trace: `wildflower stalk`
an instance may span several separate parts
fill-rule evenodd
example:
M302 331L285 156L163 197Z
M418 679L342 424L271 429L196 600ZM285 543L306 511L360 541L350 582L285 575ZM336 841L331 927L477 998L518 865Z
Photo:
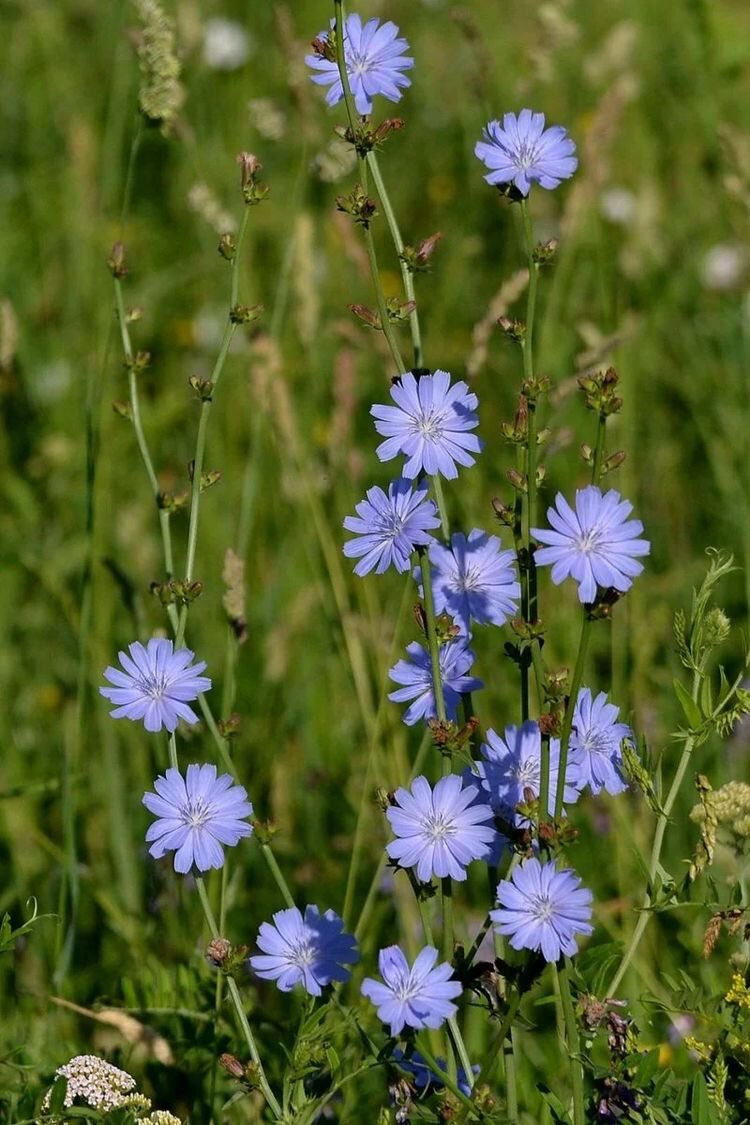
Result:
M271 847L267 842L260 844L261 850L281 894L288 908L294 908L296 904Z
M201 409L193 463L192 484L185 571L185 582L190 583L193 579L199 522L202 481L208 425L212 403L211 397L205 397L201 402ZM246 203L237 239L235 252L232 264L229 312L218 354L211 376L214 394L223 373L227 357L239 323L232 314L232 310L237 306L239 293L239 273L242 248L248 225L250 205ZM183 644L188 612L188 603L181 607L175 645L178 649Z
M366 247L378 308L381 327L391 352L398 371L403 372L405 368L393 330L381 285L374 242L369 223L363 225ZM345 25L342 0L334 0L336 59L342 86L346 110L352 137L356 130L356 109L352 95L345 60L344 45ZM365 158L357 151L358 166L363 190L367 194L368 186L368 165Z
M559 969L554 965L554 972L559 976L560 993L564 1017L567 1049L570 1057L573 1100L573 1125L585 1125L586 1120L585 1115L583 1071L580 1059L580 1041L572 997L569 967L569 958L565 958L563 967Z
M380 171L376 153L371 150L366 157L366 162L371 172L377 193L380 200L399 260L406 298L409 303L414 302L414 307L409 315L409 320L412 343L414 365L417 369L423 365L423 355L420 325L415 299L415 291L412 273L403 259L404 245L396 217Z
M461 1102L469 1115L464 1120L470 1120L471 1116L475 1116L481 1120L485 1120L485 1115L481 1109L470 1100L459 1088L454 1077L447 1074L438 1064L432 1053L424 1046L424 1038L419 1040L419 1052L434 1075L439 1075L441 1081ZM471 1074L471 1068L468 1073Z
M695 736L691 734L686 737L684 747L670 788L658 818L652 846L648 871L648 882L641 909L634 929L619 966L607 991L607 995L615 995L618 988L637 950L651 916L649 908L652 904L651 891L660 863L661 854L666 828L695 746ZM700 675L696 672L693 678L691 697L697 705L700 696L702 681Z
M276 1120L281 1120L283 1116L281 1107L268 1082L255 1041L254 1037L247 1018L236 982L231 976L227 978L228 990L253 1062L257 1068L259 1087ZM221 936L209 902L204 882L202 877L196 877L195 881L208 928L212 938Z
M116 307L125 362L128 367L129 401L131 418L138 446L154 500L158 510L165 570L167 579L172 577L174 572L170 520L170 513L159 505L160 491L158 481L143 428L140 409L137 375L120 278L114 277ZM171 604L167 609L171 624L175 629L177 622L177 611Z
M176 769L179 769L176 742L176 736L174 732L169 734L168 743L168 749L170 766Z

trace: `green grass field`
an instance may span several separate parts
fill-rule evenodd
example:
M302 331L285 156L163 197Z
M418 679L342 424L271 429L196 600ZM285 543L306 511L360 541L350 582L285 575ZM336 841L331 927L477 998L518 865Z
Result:
M155 1103L194 1124L261 1120L257 1096L229 1103L237 1085L211 1062L223 1049L239 1053L231 1008L215 1019L216 977L203 956L207 935L193 885L147 855L142 795L167 764L165 740L110 717L97 688L118 650L169 625L151 584L165 579L157 515L130 422L111 406L129 399L108 257L115 240L126 244L125 306L143 309L129 331L151 360L140 380L142 421L163 492L188 491L200 406L187 380L210 378L230 302L230 266L216 251L219 236L243 218L236 153L257 153L270 196L251 211L239 276L241 303L265 307L257 322L238 330L212 410L205 466L222 477L203 497L195 571L205 590L189 611L188 643L208 665L216 717L241 716L230 750L259 817L276 823L275 852L297 901L348 911L352 927L368 901L358 982L387 943L420 948L419 915L405 878L369 892L388 832L373 793L405 783L422 737L386 698L388 669L417 635L409 576L352 577L341 524L370 486L393 477L377 460L369 405L385 401L393 368L384 340L348 313L348 303L374 304L361 233L334 204L357 180L349 153L331 131L346 120L309 81L302 56L334 12L325 1L164 0L176 23L185 100L169 136L138 112L138 14L128 0L0 0L1 90L0 424L0 910L17 928L38 908L39 920L0 956L0 1121L32 1121L55 1068L77 1053L103 1054L132 1073ZM719 657L731 680L741 670L750 586L750 114L750 8L740 0L551 0L541 4L363 1L361 12L399 23L417 61L403 102L377 108L405 119L378 157L407 244L442 231L430 272L415 278L427 363L467 379L479 397L483 456L445 492L453 522L501 534L490 501L513 502L506 473L516 460L499 427L514 414L521 374L519 353L494 325L499 314L525 315L519 214L486 185L472 149L487 119L529 104L567 126L579 149L579 172L557 191L531 194L537 237L560 239L558 260L541 274L536 363L554 386L541 408L541 424L551 427L540 507L589 480L578 446L595 438L575 376L614 364L625 403L607 433L607 451L626 450L627 460L608 480L631 500L653 546L644 576L593 639L586 683L610 693L670 777L679 751L671 734L684 722L671 682L684 674L673 649L672 618L704 576L709 546L732 552L738 567L716 595L736 627ZM748 946L726 936L708 961L699 953L710 912L702 886L689 906L653 919L626 979L642 1042L684 1077L694 1072L687 1050L667 1041L681 972L702 992L695 1009L723 995ZM656 820L641 795L578 804L576 866L595 897L595 946L631 934ZM253 946L259 924L283 905L258 845L245 841L207 887L231 940ZM667 830L662 865L679 882L696 842L694 774L748 781L746 726L724 742L713 736L698 751ZM523 1123L551 1120L534 1087L566 1088L568 1066L556 1043L554 1013L543 990L528 1001L518 1049ZM503 651L506 631L477 629L478 716L483 729L518 721L518 673ZM274 1083L302 1011L300 999L248 977L242 992ZM544 574L542 600L548 666L573 665L580 609L571 584L553 590ZM204 55L205 22L218 16L238 21L250 36L248 61L231 71L210 67ZM380 1068L345 1087L335 1121L374 1121L389 1097ZM238 644L222 606L226 549L244 559L247 638ZM456 939L469 943L486 912L484 877L472 873L456 908ZM747 906L747 859L720 848L713 869L719 897L735 885ZM401 295L401 275L384 222L373 225L385 295ZM204 724L180 737L181 761L214 760L214 746ZM177 576L184 574L187 510L170 517ZM484 1050L486 1026L471 1014L464 1027L470 1055ZM360 1016L373 1034L378 1022L363 1004Z

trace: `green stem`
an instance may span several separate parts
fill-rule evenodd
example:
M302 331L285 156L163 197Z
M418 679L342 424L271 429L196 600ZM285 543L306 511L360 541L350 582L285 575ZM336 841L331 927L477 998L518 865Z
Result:
M168 747L170 766L179 770L178 758L176 744L176 737L174 733L170 733L168 741Z
M573 1125L586 1125L585 1120L584 1089L583 1070L580 1058L580 1043L572 997L568 963L567 958L564 967L558 970L555 965L555 971L559 974L561 996L565 1023L567 1047L570 1058L573 1095Z
M377 157L374 151L369 151L366 158L386 219L399 260L405 293L409 302L415 302L415 306L409 316L414 365L417 369L423 366L423 354L420 325L416 304L413 274L403 259L404 246L397 220L379 168Z
M445 722L447 717L442 684L442 676L440 666L440 648L437 636L435 612L431 576L431 570L428 553L425 548L418 548L423 589L423 595L427 632L428 649L430 654L431 668L437 718L441 722ZM443 777L449 773L451 764L449 755L443 755Z
M369 225L364 226L366 247L378 308L381 326L399 373L406 370L394 335L381 285L374 243ZM344 48L344 32L345 22L343 16L342 0L334 0L336 56L344 97L345 106L352 138L356 135L357 116L346 67ZM366 194L368 189L368 163L361 153L357 150L357 157L362 187Z
M443 489L442 480L439 474L435 474L431 479L439 516L441 521L441 530L443 538L446 542L450 542L450 526L448 518Z
M286 881L276 859L270 844L263 842L260 846L263 855L273 876L279 890L287 906L293 908L296 904Z
M634 930L617 971L605 994L614 997L639 945L651 915L651 891L659 866L666 828L695 746L695 736L689 735L686 740L670 789L658 818L652 846L648 871L648 885ZM696 673L693 678L692 697L697 704L701 687L701 677Z
M258 1070L258 1085L276 1119L281 1120L283 1116L281 1107L269 1085L253 1035L242 1002L238 987L233 977L227 977L228 990L251 1057ZM206 888L202 877L196 877L195 881L207 925L213 939L221 935L208 899Z
M575 707L582 680L590 635L592 622L588 610L584 607L583 618L576 662L570 687L570 692L563 721L560 744L560 753L554 816L557 821L562 816L565 782L567 768L569 745Z

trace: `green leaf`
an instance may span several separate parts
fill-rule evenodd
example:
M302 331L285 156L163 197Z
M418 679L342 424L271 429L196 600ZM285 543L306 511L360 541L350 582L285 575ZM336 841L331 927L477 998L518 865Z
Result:
M700 1072L695 1075L692 1085L691 1110L693 1125L723 1125L717 1107L710 1101L707 1085L703 1074Z
M51 1114L61 1113L63 1109L66 1095L68 1082L66 1078L61 1076L55 1082L50 1093L49 1110Z
M657 1072L659 1067L659 1048L655 1048L641 1056L635 1072L634 1085L639 1088L643 1088L649 1084Z
M673 682L675 693L680 703L691 730L696 730L703 724L703 716L697 704L683 684L678 679L674 679Z

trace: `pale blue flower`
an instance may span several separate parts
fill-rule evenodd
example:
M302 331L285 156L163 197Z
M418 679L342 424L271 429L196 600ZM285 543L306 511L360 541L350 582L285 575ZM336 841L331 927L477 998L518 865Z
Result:
M610 490L603 495L598 487L592 485L576 492L575 511L559 492L553 506L546 513L553 530L533 528L530 533L546 546L534 552L538 566L552 565L551 578L556 586L569 576L579 584L578 596L581 603L590 604L596 600L597 590L611 588L623 594L631 587L633 578L642 572L644 566L635 559L650 553L650 543L638 537L644 529L640 520L628 520L633 505L622 499L618 491Z
M151 638L145 648L139 641L129 645L129 655L123 652L118 653L120 663L124 671L111 667L105 668L104 677L115 687L99 687L100 694L117 705L110 713L111 717L143 721L146 730L156 732L164 727L170 732L174 732L180 719L190 724L198 723L198 717L187 704L211 688L211 680L201 674L206 667L205 661L192 664L194 653L185 647L174 652L172 640Z
M432 374L422 375L418 380L412 372L403 373L392 385L390 394L396 406L376 404L371 409L377 432L387 438L376 448L380 461L388 461L402 453L407 458L403 470L403 477L414 479L422 472L432 475L439 473L448 479L455 479L459 473L455 465L470 466L476 462L473 454L480 452L481 444L477 436L469 432L478 426L477 397L462 380L452 385L450 373L438 369Z
M607 695L602 692L594 699L590 688L582 688L577 697L570 740L570 750L569 763L576 773L576 781L581 788L588 783L592 793L597 794L603 789L614 796L621 793L629 786L622 773L622 740L634 743L633 732L627 724L617 722L619 708L608 702Z
M249 958L249 964L260 978L276 981L278 989L287 992L300 983L309 995L320 996L323 988L334 981L345 982L352 975L346 967L360 960L356 939L344 931L342 919L331 909L321 915L317 906L307 905L304 916L296 906L273 914L273 924L261 923L257 943L263 953Z
M536 857L524 861L512 871L511 880L501 880L497 889L499 908L490 912L496 931L510 939L510 945L517 950L527 949L540 952L547 962L557 962L563 953L571 956L577 952L575 934L590 935L593 931L590 922L592 915L592 893L582 887L580 878L570 868L558 871L554 860L542 864Z
M229 774L218 775L214 764L190 764L184 778L178 769L171 767L154 782L155 793L147 792L142 799L144 806L158 818L148 829L145 840L151 844L149 851L154 858L161 858L167 851L175 851L174 864L175 871L185 874L194 866L200 872L224 866L223 845L235 846L241 838L251 836L253 829L246 819L254 812L243 787L235 784Z
M399 37L399 28L390 21L381 24L378 19L371 19L363 25L361 17L354 12L345 19L344 46L344 61L357 112L361 115L369 115L372 111L372 98L381 95L395 103L401 99L403 89L411 85L411 81L403 72L414 67L414 59L407 54L410 48L406 39ZM326 95L326 103L332 107L342 100L344 93L337 62L325 58L318 54L307 54L304 60L310 68L318 72L311 76L313 83L330 87ZM329 38L324 30L319 37L320 41ZM331 28L336 25L332 19Z
M536 799L540 797L541 774L541 734L538 724L532 720L528 720L520 726L508 725L502 736L490 728L480 749L482 757L475 765L482 793L486 795L496 813L518 827L525 827L529 822L515 810L518 805L526 802L527 794ZM547 804L547 815L554 816L559 772L560 740L551 737L549 749L549 784ZM564 797L565 803L573 803L580 797L577 771L568 761Z
M417 642L411 642L406 650L411 660L400 660L388 673L392 681L403 686L388 694L388 698L395 702L414 701L404 714L403 720L406 725L414 725L421 719L436 718L437 711L429 651ZM483 681L468 674L475 660L474 652L468 648L470 637L463 637L441 645L439 651L439 662L446 713L449 719L455 720L462 693L472 692L483 687Z
M372 978L365 978L360 990L376 1007L380 1021L390 1025L391 1034L396 1036L407 1026L417 1030L425 1028L437 1029L448 1019L455 1015L457 1008L453 1002L462 992L462 985L453 978L453 966L447 962L436 965L439 951L427 945L416 957L413 967L410 967L402 950L394 945L381 950L379 954L379 968L383 983Z
M493 811L489 804L475 802L480 792L477 784L464 787L462 777L452 774L440 779L433 789L425 777L419 776L412 782L410 790L400 787L394 792L395 805L388 808L386 814L396 838L387 845L386 852L404 868L415 868L417 879L426 883L434 876L441 878L448 876L460 881L466 880L466 867L470 862L487 856L497 834L493 822Z
M517 612L521 591L515 569L515 551L503 550L500 539L474 528L467 537L460 533L453 533L450 548L435 541L429 547L429 558L432 565L432 585L436 613L448 613L464 633L469 633L470 622L501 626Z
M435 503L427 498L428 487L425 482L412 489L412 481L401 478L390 484L387 496L380 487L369 488L365 499L356 506L357 516L346 516L343 526L357 537L344 543L343 552L347 557L360 559L354 568L355 575L363 576L375 569L377 574L381 574L391 565L401 574L409 569L411 555L417 546L425 546L434 541L428 530L441 526Z
M575 156L575 145L562 125L545 129L545 117L543 113L536 113L524 108L518 116L513 113L505 113L502 126L498 120L490 121L483 131L484 139L475 145L475 155L491 170L484 179L494 185L514 184L522 196L527 196L534 181L546 189L553 189L575 172L578 162Z

